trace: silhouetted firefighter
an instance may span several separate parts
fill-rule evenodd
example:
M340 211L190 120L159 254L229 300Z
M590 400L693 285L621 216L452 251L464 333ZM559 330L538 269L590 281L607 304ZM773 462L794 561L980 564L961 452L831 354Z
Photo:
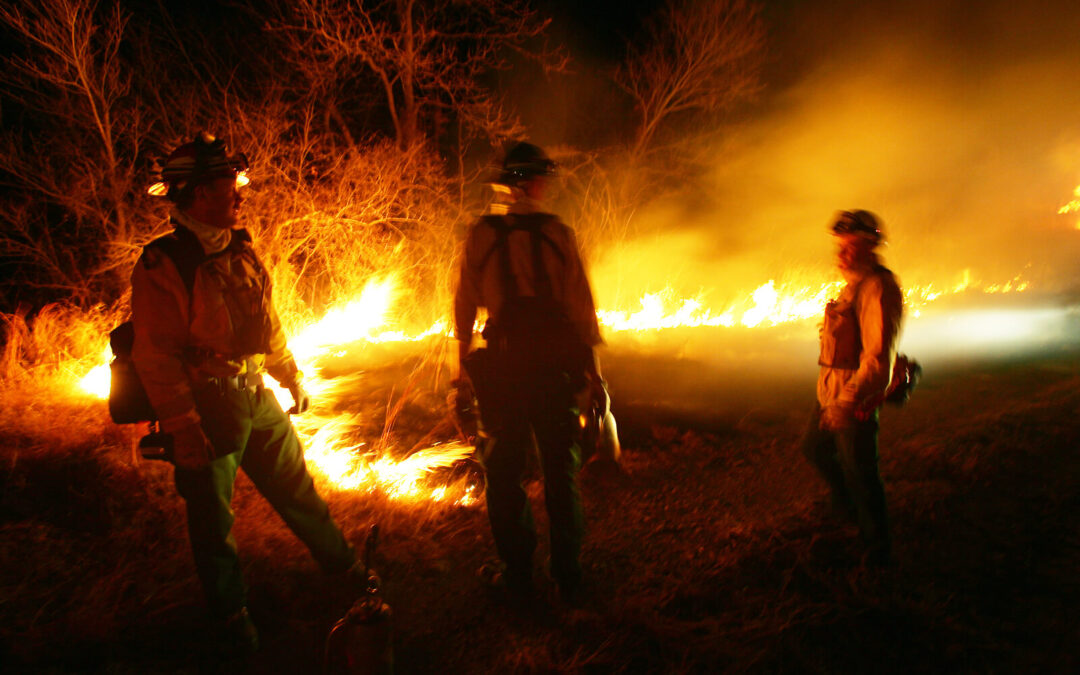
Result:
M498 569L484 568L482 575L520 601L533 596L533 559L536 537L530 504L522 485L534 434L544 475L545 500L550 522L551 573L565 601L579 603L583 575L579 560L584 524L577 477L582 462L579 408L584 393L604 387L594 349L601 341L592 294L572 229L539 208L556 166L538 146L520 142L508 152L496 184L509 190L510 202L506 214L482 216L471 228L464 243L454 310L456 337L459 341L458 397L470 398L474 387L479 404L481 429L477 452L487 473L486 500L493 534L502 566ZM490 315L482 333L488 346L470 353L478 307L486 307Z
M902 321L903 297L893 273L882 265L874 250L884 239L878 219L870 211L841 211L830 228L838 243L838 268L847 282L838 299L827 304L821 334L820 371L817 383L817 404L803 441L803 452L817 468L830 487L833 513L857 522L872 564L885 564L890 560L891 546L885 494L878 468L878 407L884 399L897 357L896 349Z
M230 506L237 469L242 469L329 574L351 569L356 556L312 484L294 428L272 393L263 386L263 371L289 389L296 403L289 413L303 413L310 404L272 302L270 278L252 249L250 234L238 226L239 207L238 174L247 167L244 155L230 156L224 142L203 134L172 152L163 164L160 182L150 193L165 196L175 204L170 217L175 231L147 245L132 274L133 347L131 356L163 434L171 437L176 486L186 503L189 535L198 575L214 622L215 638L223 648L243 653L258 649L258 634L246 608L246 590L231 528L234 516Z

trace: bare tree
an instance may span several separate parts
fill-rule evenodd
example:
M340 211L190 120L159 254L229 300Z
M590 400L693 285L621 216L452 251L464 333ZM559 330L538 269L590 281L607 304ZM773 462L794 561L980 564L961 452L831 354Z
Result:
M46 273L25 281L84 294L91 288L87 280L118 265L124 255L84 255L86 247L129 241L133 238L131 191L141 139L145 138L147 121L130 99L131 79L119 53L128 18L118 5L102 11L90 0L57 0L47 3L24 3L0 6L0 23L20 46L0 60L0 82L7 97L29 122L18 129L4 128L0 158L0 175L15 196L3 216L8 254Z
M565 67L565 55L533 44L549 24L520 0L384 0L378 3L361 0L296 0L282 3L267 26L284 36L296 68L307 77L312 91L323 93L333 90L336 84L363 71L373 78L380 92L379 101L392 123L397 144L404 150L424 139L436 136L445 118L455 117L472 129L479 129L492 138L520 134L522 130L495 97L481 82L485 72L507 67L510 51L535 61L549 71ZM326 104L347 133L348 125L341 115L341 102L332 96Z
M640 117L630 152L633 159L640 159L650 151L662 126L680 113L720 113L756 94L762 88L759 77L765 42L765 33L758 6L749 0L669 0L648 25L648 37L641 48L631 44L626 62L616 71L615 82L632 97Z

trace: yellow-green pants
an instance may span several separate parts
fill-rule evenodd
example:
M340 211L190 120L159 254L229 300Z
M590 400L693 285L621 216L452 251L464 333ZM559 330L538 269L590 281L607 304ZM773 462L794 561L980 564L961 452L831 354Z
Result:
M354 561L355 553L330 515L326 504L316 491L304 460L301 446L290 421L271 392L263 388L225 391L209 386L196 391L196 399L204 430L220 455L202 470L175 469L175 483L186 503L189 536L197 570L211 614L225 618L246 605L246 587L242 576L235 540L231 533L234 516L231 506L235 476L241 467L289 527L305 544L325 572L334 573L347 570Z

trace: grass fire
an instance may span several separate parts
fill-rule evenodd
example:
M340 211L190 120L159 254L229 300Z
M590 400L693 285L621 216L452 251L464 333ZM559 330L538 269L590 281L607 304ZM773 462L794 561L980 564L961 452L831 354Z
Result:
M0 340L0 655L3 672L682 672L1075 672L1079 494L1080 290L1074 271L1080 252L1080 88L1075 83L1080 17L1068 2L895 3L654 0L628 2L266 0L228 5L52 0L0 7ZM191 472L224 465L217 436L206 430L206 463L188 466L191 428L211 430L237 395L288 420L331 525L304 523L319 507L289 505L253 459L221 497L238 556L235 608L208 586ZM114 359L130 359L145 380L171 317L201 343L176 347L174 380L147 380L157 421L117 425L109 415ZM531 361L554 336L516 344L507 306L552 295L584 345L594 324L602 340L573 361ZM508 537L505 454L526 445L519 482L533 515L508 528L537 531L531 568ZM554 411L574 413L567 448L618 433L617 462L600 455L566 470ZM461 340L501 368L494 403ZM585 520L578 554L560 490L570 483ZM179 224L195 237L197 258L158 246ZM135 348L113 355L109 332L134 317ZM201 422L160 395L179 377ZM258 332L261 347L224 354L206 346ZM269 328L246 329L236 298L253 298ZM902 376L918 383L901 406L879 403ZM468 249L489 225L494 243L478 265ZM154 459L141 440L173 441L172 461ZM176 272L174 289L162 294L154 254ZM199 304L221 268L224 305ZM342 532L350 568L319 538ZM572 310L583 282L592 304L584 320ZM481 299L476 317L460 311L468 290ZM871 398L850 393L884 373ZM893 369L900 352L922 369ZM273 341L277 321L293 361Z

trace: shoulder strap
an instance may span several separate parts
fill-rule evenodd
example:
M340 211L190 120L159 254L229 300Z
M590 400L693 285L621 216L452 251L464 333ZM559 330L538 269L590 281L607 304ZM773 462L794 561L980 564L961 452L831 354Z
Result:
M159 250L170 258L180 275L189 294L193 291L196 273L199 266L206 258L204 251L195 234L188 229L180 225L176 225L173 232L157 239L145 247Z
M538 297L552 297L552 287L550 277L543 262L542 249L545 242L560 260L565 263L565 256L556 243L542 229L544 225L552 220L553 216L541 213L518 216L487 215L481 219L496 231L496 240L482 258L480 264L480 270L484 269L494 254L499 252L500 275L507 297L517 297L519 290L510 263L508 237L513 230L521 230L529 233L531 242L532 265L536 279L536 292Z
M499 252L500 280L507 298L518 297L518 290L516 280L513 275L510 263L508 239L510 232L514 229L506 216L496 215L485 215L480 219L495 231L496 239L480 261L479 270L485 269L490 260L495 254Z
M544 240L551 241L541 232L540 227L535 227L530 229L532 256L532 264L535 280L536 287L535 289L537 297L544 298L551 298L553 294L551 281L546 267L543 262L542 247Z

